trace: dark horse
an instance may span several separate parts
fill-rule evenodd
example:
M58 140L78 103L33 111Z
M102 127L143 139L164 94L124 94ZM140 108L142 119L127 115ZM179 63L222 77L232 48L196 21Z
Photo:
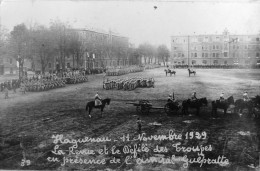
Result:
M189 78L191 74L194 74L194 77L196 75L196 71L191 71L189 68L188 70L189 74Z
M164 71L166 72L166 77L168 73L169 73L171 77L173 73L175 77L176 71L173 70L173 71L169 69L165 69Z
M235 112L236 112L240 113L242 111L240 110L248 109L249 118L251 115L252 117L254 107L255 105L254 101L250 99L249 101L244 101L243 99L239 99L235 101Z
M197 109L197 113L195 114L199 115L200 109L203 105L206 105L207 107L208 102L206 98L204 97L205 98L196 99L198 100L193 100L193 101L189 99L188 100L184 100L182 103L182 112L183 114L187 114L188 110L188 108L193 108Z
M103 105L95 106L95 101L91 101L87 103L86 107L86 111L90 110L89 111L89 117L91 118L90 112L91 114L92 108L102 109L101 110L101 118L102 116L103 110L106 104L109 105L110 104L110 100L112 99L109 98L105 98L107 99L101 100L102 104Z
M252 100L255 105L255 107L260 108L260 96L258 95L253 98L252 99Z
M234 104L234 100L233 96L228 97L227 99L222 102L220 100L212 101L212 114L217 115L217 111L218 107L219 109L223 109L224 111L224 115L226 115L226 112L230 105L233 104Z

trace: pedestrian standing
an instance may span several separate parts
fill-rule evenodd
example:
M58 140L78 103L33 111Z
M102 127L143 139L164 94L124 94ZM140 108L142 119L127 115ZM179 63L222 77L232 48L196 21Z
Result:
M138 132L141 133L142 123L142 122L138 116L137 120L137 124Z

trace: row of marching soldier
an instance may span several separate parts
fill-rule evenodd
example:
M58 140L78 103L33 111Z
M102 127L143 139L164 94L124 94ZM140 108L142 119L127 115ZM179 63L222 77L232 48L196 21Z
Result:
M155 78L146 78L134 77L136 78L131 78L121 79L123 78L113 79L111 80L107 79L107 80L103 82L103 88L107 90L117 88L115 89L121 90L119 89L128 90L133 90L137 88L138 87L154 87L155 80L153 79Z

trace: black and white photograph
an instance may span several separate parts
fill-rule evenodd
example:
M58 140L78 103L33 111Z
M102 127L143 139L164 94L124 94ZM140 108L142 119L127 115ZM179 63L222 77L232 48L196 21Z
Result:
M76 170L93 171L260 171L260 0L254 0L83 0L0 0L0 170L53 170L72 171Z

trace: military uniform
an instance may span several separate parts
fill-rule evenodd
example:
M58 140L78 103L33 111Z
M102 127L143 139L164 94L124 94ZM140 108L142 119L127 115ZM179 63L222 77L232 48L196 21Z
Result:
M102 105L101 99L98 94L99 93L96 93L95 98L95 106L97 106Z
M224 94L225 93L221 93L220 96L220 100L219 98L220 102L224 102L225 101Z
M244 102L248 102L249 100L248 93L246 92L243 93L243 98Z
M191 98L192 101L197 100L196 93L197 92L193 92Z

